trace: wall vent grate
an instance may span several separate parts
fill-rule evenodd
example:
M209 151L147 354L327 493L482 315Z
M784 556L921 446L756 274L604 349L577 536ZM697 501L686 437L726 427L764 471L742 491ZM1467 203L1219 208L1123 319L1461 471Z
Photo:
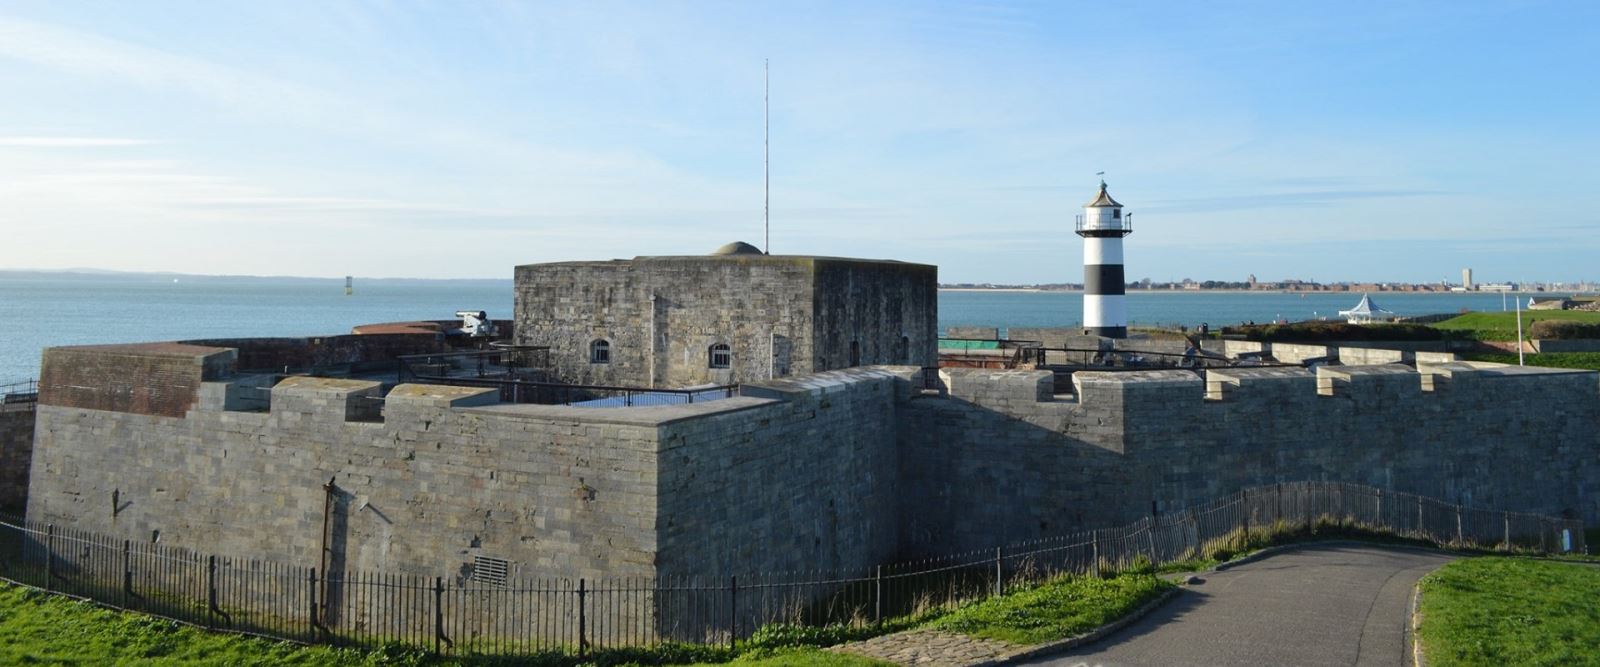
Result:
M505 559L478 555L474 557L474 566L471 580L503 587L508 584L511 568L511 562Z

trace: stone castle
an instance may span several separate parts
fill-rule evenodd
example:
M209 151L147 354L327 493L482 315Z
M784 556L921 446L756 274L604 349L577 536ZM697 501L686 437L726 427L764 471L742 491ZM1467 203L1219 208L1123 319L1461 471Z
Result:
M708 576L759 571L859 569L901 558L940 555L1123 522L1266 483L1307 480L1347 481L1459 500L1463 504L1600 519L1600 374L1435 360L1319 367L1079 372L1059 388L1051 371L937 368L936 268L895 262L763 255L735 245L714 255L522 266L516 273L515 343L548 348L550 375L565 382L662 388L738 382L736 395L718 400L640 407L517 404L492 387L399 383L362 374L432 344L403 334L54 348L44 354L28 490L28 518L134 539L333 568L388 571L468 579L488 560L526 576ZM281 372L290 354L298 361L345 364L344 376Z

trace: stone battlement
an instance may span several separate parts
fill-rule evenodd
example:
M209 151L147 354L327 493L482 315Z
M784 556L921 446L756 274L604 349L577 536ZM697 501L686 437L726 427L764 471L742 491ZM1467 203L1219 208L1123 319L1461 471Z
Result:
M649 576L867 567L890 559L941 554L1125 522L1164 508L1185 506L1255 485L1304 480L1348 481L1482 505L1600 520L1600 374L1462 362L1297 368L1234 368L1075 373L1072 393L1057 395L1050 371L938 369L944 392L927 392L919 366L868 366L745 383L735 397L684 405L614 408L503 404L494 390L405 383L385 392L378 381L228 373L226 349L71 349L47 353L30 482L28 517L126 537L295 562L318 562L324 531L331 531L330 565L471 579L478 557L505 560L517 572L547 576ZM136 392L161 377L175 381L148 398Z

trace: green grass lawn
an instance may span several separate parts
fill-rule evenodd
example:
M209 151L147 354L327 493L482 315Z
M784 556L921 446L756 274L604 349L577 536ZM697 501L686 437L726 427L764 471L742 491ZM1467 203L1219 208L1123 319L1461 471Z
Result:
M1524 363L1530 366L1594 370L1600 370L1600 353L1588 352L1525 354ZM1488 353L1476 352L1461 355L1463 359L1475 361L1484 361L1510 364L1514 365L1518 363L1518 355L1514 353Z
M1595 602L1600 589L1600 567L1514 558L1483 557L1455 561L1424 577L1420 604L1423 620L1418 632L1429 663L1437 667L1491 665L1600 665L1600 605Z
M1082 633L1120 618L1175 586L1149 572L1132 572L1105 579L1077 576L1064 577L1041 585L966 606L929 623L927 627L1019 644L1034 644L1066 638Z
M1515 312L1474 312L1463 314L1454 318L1433 324L1434 328L1463 333L1479 340L1503 341L1516 339L1517 319ZM1546 320L1566 320L1595 323L1600 323L1600 312L1578 311L1533 311L1523 310L1522 315L1524 335L1535 321Z
M0 585L0 664L11 665L263 665L349 666L426 664L422 653L393 651L368 652L324 647L311 647L209 632L149 616L113 611L93 605L10 585Z

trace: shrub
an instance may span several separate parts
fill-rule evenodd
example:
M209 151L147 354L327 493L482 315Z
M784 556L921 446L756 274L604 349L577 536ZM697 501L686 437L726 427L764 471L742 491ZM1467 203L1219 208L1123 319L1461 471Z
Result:
M1583 339L1600 339L1600 323L1595 323L1553 319L1533 321L1529 329L1529 337L1536 339L1553 339L1560 340Z

